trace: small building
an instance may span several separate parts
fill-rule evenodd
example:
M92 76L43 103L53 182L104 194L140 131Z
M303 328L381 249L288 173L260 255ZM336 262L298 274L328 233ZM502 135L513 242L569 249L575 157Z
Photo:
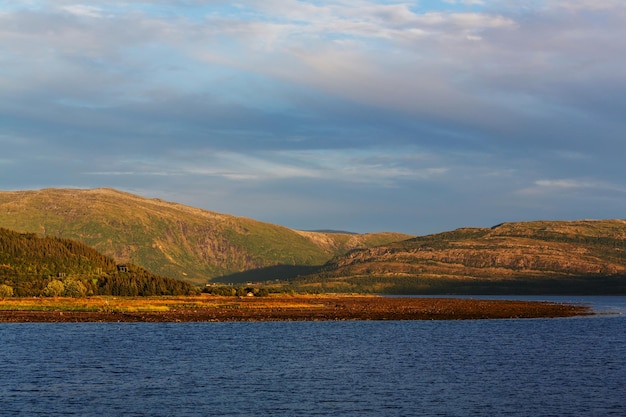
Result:
M127 265L117 265L117 271L120 272L128 272L128 268Z

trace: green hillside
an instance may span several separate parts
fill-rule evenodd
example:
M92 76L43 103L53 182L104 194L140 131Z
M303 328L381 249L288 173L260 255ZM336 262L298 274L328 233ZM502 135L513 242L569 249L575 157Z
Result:
M82 243L68 239L49 237L42 238L30 233L18 233L0 227L0 296L41 296L127 295L131 296L174 295L190 294L197 292L191 285L174 279L156 276L141 268L130 264L119 265L112 259L101 254L94 249Z
M579 221L544 221L501 224L492 228L468 228L416 238L372 248L354 250L331 261L320 271L298 281L299 288L344 291L362 291L396 293L559 293L626 294L626 220L607 220L601 221L583 220Z
M365 247L406 239L412 236L390 233L359 235L316 232L299 232L284 227L235 216L221 214L156 199L150 199L110 189L79 190L73 189L46 189L37 191L0 192L0 226L18 231L36 233L41 236L51 236L75 239L91 246L120 263L131 262L160 275L202 284L213 278L256 269L281 265L290 266L311 266L323 264L331 258L354 248Z

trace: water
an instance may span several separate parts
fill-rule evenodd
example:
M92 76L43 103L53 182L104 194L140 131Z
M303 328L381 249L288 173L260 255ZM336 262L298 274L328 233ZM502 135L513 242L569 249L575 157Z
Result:
M575 301L591 301L596 308L613 314L587 318L535 320L455 321L228 323L180 323L176 324L126 323L0 324L0 416L423 416L626 416L626 297L591 297Z

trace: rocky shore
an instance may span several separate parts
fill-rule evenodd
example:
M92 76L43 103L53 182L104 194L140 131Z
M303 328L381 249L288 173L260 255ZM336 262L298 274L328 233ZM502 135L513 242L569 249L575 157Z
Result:
M347 320L451 320L570 317L593 314L588 306L545 302L510 301L443 298L402 298L362 296L282 296L259 299L250 297L235 299L220 298L200 303L179 303L157 311L109 311L102 309L95 311L66 310L60 309L33 310L23 309L0 310L0 322L189 322L276 321L324 321Z

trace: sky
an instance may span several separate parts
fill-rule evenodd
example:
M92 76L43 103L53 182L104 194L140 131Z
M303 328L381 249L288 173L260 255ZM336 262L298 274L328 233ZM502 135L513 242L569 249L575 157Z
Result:
M438 1L296 0L235 1L139 0L76 1L66 0L0 0L0 190L26 190L54 187L89 188L106 187L305 230L334 229L361 232L393 231L422 235L466 227L488 227L508 221L626 218L626 2L622 0L442 0Z

